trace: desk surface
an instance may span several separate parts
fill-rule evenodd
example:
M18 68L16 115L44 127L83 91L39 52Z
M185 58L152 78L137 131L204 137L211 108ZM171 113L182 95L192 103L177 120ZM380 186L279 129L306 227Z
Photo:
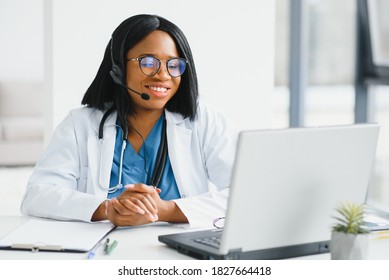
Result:
M118 245L112 253L108 256L103 253L103 248L99 248L94 259L100 259L107 260L112 259L116 260L125 259L150 260L167 259L192 259L169 248L158 241L158 235L186 231L186 229L180 228L164 223L156 223L145 226L126 228L120 228L115 230L109 234L109 238L118 241ZM59 259L57 260L69 259L78 260L87 258L87 253L68 253L46 252L37 252L4 250L0 250L0 260L31 259L43 260L48 259ZM27 220L27 217L17 216L0 216L0 238L1 238Z
M145 226L118 229L110 233L109 237L118 241L118 245L109 257L103 254L103 248L99 249L94 259L109 260L133 259L136 260L189 260L193 258L181 254L158 241L158 236L164 234L168 234L188 231L187 229L179 228L166 223L156 223ZM69 253L39 252L35 253L27 251L20 251L0 250L0 260L16 260L21 259L25 260L30 259L44 260L53 259L61 260L66 259L72 259L77 260L82 259L86 259L88 253ZM369 259L389 259L389 232L385 235L381 234L379 235L386 238L377 239L378 234L373 234L371 239L369 251ZM0 216L0 238L1 238L27 220L27 217L17 216ZM326 260L330 259L330 254L321 254L297 258L295 259L317 259Z

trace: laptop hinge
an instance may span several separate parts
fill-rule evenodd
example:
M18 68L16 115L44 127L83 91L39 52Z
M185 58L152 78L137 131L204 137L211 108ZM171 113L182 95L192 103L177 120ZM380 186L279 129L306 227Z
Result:
M241 259L241 257L242 249L240 248L236 249L233 249L229 250L228 254L226 256L225 254L225 259L233 260L240 259Z

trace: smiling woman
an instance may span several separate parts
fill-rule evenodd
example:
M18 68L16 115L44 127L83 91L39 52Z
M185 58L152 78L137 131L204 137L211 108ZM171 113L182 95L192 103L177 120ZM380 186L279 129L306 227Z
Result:
M139 225L157 221L178 222L187 222L192 226L211 226L214 219L225 215L232 167L236 148L237 133L223 114L200 100L198 96L197 75L190 47L182 31L173 23L159 16L147 15L138 15L126 19L115 29L105 51L104 57L96 76L84 96L82 103L85 107L72 110L57 128L49 145L30 178L22 203L22 213L30 215L65 220L99 221L108 220L117 225Z

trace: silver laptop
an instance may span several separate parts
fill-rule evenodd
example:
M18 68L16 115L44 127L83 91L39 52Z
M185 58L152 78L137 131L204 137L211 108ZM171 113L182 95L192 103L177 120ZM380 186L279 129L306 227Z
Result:
M362 124L345 126L310 128L294 128L277 130L249 131L240 132L224 229L217 229L158 236L159 240L184 254L200 259L280 259L328 252L334 210L340 202L349 201L359 203L364 203L375 156L379 127L375 124Z

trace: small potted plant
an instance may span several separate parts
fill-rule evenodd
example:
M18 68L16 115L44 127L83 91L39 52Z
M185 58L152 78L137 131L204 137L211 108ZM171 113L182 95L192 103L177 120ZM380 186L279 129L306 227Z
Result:
M345 260L366 259L368 251L369 239L369 231L363 227L364 205L354 204L356 203L347 202L349 203L341 203L336 210L337 216L333 217L338 221L332 228L332 232L330 245L331 259L336 260Z

